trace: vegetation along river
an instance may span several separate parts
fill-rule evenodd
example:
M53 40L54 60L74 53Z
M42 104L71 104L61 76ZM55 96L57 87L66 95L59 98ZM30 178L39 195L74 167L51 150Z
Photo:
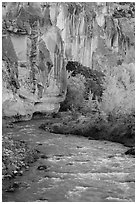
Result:
M131 202L135 201L135 158L124 154L124 153L128 148L120 144L107 141L92 140L88 140L88 138L71 135L62 135L49 133L38 128L45 120L31 120L31 121L16 123L13 128L9 128L3 131L3 134L10 135L18 139L22 139L38 149L44 156L38 159L35 163L31 164L29 170L24 172L23 176L17 176L14 180L19 183L19 187L13 192L3 192L3 201L6 202L59 202L121 202Z

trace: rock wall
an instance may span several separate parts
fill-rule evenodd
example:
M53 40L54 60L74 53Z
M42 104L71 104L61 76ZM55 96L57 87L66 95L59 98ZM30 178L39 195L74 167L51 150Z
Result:
M129 45L128 41L134 38L129 31L134 29L134 24L129 23L128 20L113 18L109 13L109 6L105 3L84 3L73 5L71 3L20 3L14 2L16 3L8 3L3 8L3 37L2 42L3 76L3 117L15 117L21 120L30 119L34 112L56 112L59 110L60 104L65 98L67 87L67 80L66 65L68 61L76 61L87 67L100 71L102 71L102 66L114 66L118 61L122 55L129 52ZM125 29L125 24L131 29ZM124 27L119 26L124 24Z
M47 21L49 16L46 16L44 20L48 23L40 26L40 21L37 21L38 25L35 30L31 27L29 33L25 31L23 33L23 29L19 30L17 23L13 26L13 21L15 20L14 16L11 23L8 20L7 15L5 20L6 28L3 33L3 39L2 43L3 53L2 57L3 61L3 88L2 92L3 96L3 117L12 117L18 120L26 120L30 119L35 112L50 113L54 112L58 112L60 106L60 102L64 100L66 94L67 86L66 63L65 61L63 44L59 29L55 24L50 25ZM47 7L44 12L47 13Z
M61 34L64 44L65 53L65 57L70 61L77 61L81 63L83 65L90 67L92 67L92 56L94 51L96 50L98 42L98 33L95 27L96 22L93 15L90 20L91 20L91 25L89 26L94 26L94 30L92 34L92 38L88 33L88 25L85 18L85 12L84 10L79 13L80 14L75 15L75 11L74 10L71 14L69 11L69 6L64 5L60 5L58 9L59 11L57 18L57 25L60 29L61 30Z
M70 3L62 4L56 7L56 16L56 24L60 29L61 34L64 44L65 56L68 61L76 61L80 63L84 66L86 66L99 71L103 71L98 67L106 65L103 63L108 61L107 65L111 66L117 65L117 61L121 60L121 58L125 58L129 51L133 50L133 45L135 42L135 35L134 28L135 24L134 22L134 18L120 17L117 16L113 17L112 12L117 5L113 8L113 3L97 3L87 3L81 3L76 3L76 5ZM115 61L115 63L110 63L113 62ZM55 10L55 4L54 7Z

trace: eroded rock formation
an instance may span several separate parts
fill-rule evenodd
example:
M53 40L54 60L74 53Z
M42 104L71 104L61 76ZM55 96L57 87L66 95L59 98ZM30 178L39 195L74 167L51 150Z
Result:
M119 53L118 56L127 53L130 46L129 40L132 39L129 32L120 27L122 19L112 18L110 11L110 4L106 3L57 3L34 3L30 2L20 3L14 2L16 3L3 3L3 32L2 46L3 52L3 116L14 116L23 119L31 119L33 112L56 112L59 110L60 104L65 98L67 87L67 80L66 65L68 61L76 61L87 67L100 71L100 66L113 58ZM109 60L106 61L105 54L109 52L110 56ZM126 20L126 24L130 24Z
M40 10L42 16L39 17L38 10L33 3L29 5L25 3L21 5L17 3L19 5L13 9L11 6L9 9L9 3L4 7L6 11L3 14L3 42L2 46L3 50L3 110L3 117L10 117L15 116L18 120L31 119L33 112L57 112L60 106L60 101L64 100L66 92L66 76L63 43L58 27L55 25L50 23L50 16L47 15L47 10L49 10L49 7L44 8L44 11ZM20 20L20 24L18 23Z

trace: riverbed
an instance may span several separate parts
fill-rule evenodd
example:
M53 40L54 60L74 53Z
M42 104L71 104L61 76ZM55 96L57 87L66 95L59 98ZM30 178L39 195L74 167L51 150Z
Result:
M55 134L47 132L39 128L40 125L46 121L43 119L39 120L33 120L14 124L14 128L8 128L4 129L3 134L12 136L20 140L20 139L25 141L39 150L43 156L38 159L35 163L31 164L29 170L24 172L23 176L18 176L13 180L19 184L19 187L13 192L3 192L3 202L135 202L135 159L131 156L123 154L128 148L121 144L107 141L91 140L81 136L67 135Z

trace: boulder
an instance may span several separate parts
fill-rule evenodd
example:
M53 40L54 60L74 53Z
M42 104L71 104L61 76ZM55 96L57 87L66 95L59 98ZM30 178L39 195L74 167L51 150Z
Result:
M133 147L131 148L125 152L125 155L135 155L135 147Z
M49 113L54 113L52 112L57 113L60 107L60 103L53 103L43 102L39 102L35 104L34 108L34 112Z
M3 117L14 117L18 119L19 120L27 120L31 118L34 111L34 107L33 103L25 101L24 101L17 95L15 95L12 99L8 99L4 101L2 106L3 110Z

